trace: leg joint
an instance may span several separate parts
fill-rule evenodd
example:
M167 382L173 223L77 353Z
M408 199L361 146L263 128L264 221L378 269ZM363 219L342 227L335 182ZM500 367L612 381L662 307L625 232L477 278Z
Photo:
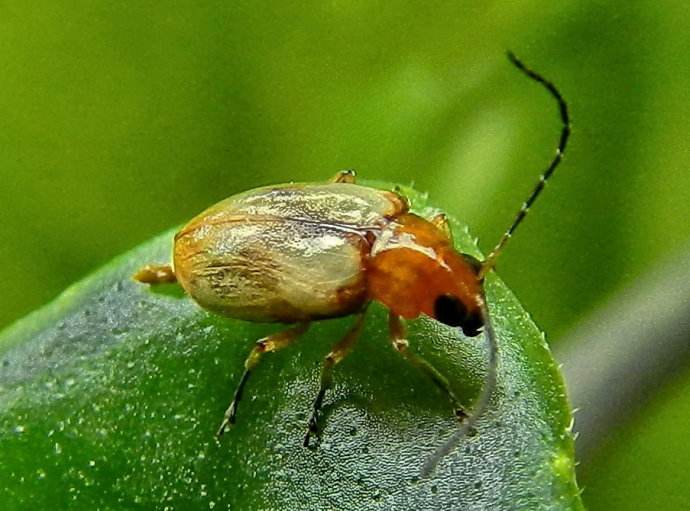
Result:
M393 339L392 343L394 347L397 351L401 353L405 353L409 347L409 342L405 339Z
M324 361L324 366L332 367L340 362L344 357L345 353L341 352L336 352L332 351L325 356Z

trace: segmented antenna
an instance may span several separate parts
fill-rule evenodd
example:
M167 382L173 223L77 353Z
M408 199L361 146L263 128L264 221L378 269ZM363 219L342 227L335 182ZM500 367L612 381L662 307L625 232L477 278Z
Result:
M560 93L552 83L530 69L510 51L506 54L513 64L530 78L542 84L557 101L563 126L556 154L516 216L511 226L504 234L496 246L482 264L479 274L480 279L495 266L495 261L518 226L523 220L530 208L542 191L546 182L551 176L563 157L570 133L570 122L567 105ZM484 332L488 346L487 372L481 394L477 399L470 416L462 423L457 431L443 444L439 447L423 466L421 475L426 478L434 471L440 460L454 450L460 440L470 432L489 406L491 396L496 386L497 376L498 344L490 317L488 305L485 300L481 308L484 325Z
M510 61L521 71L530 78L543 85L557 102L563 127L555 156L540 178L527 200L523 204L509 228L503 235L495 247L483 262L479 275L480 279L495 266L496 260L513 234L516 229L524 219L529 210L544 188L547 181L552 175L563 158L570 133L570 121L567 103L553 83L526 66L516 55L508 50L507 55Z

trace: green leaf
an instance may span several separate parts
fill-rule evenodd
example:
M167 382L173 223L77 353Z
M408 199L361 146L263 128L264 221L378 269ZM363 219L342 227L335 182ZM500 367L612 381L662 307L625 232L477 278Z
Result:
M358 509L582 509L574 474L571 416L562 380L543 337L511 293L494 274L489 276L486 291L500 345L498 386L489 411L478 421L478 435L463 439L428 480L418 477L424 461L457 427L446 399L426 378L395 353L388 340L385 312L381 306L371 306L364 334L352 354L335 369L335 387L327 393L322 441L316 450L302 447L308 413L317 390L320 361L344 332L352 317L319 322L298 342L280 353L267 355L250 380L238 413L238 423L218 442L214 435L254 340L276 330L277 326L235 321L203 311L174 287L153 289L132 281L131 276L143 263L169 261L172 230L121 257L0 335L0 501L5 509L231 509L235 510ZM447 375L464 402L471 402L481 389L487 355L483 337L469 338L424 317L409 324L410 344ZM462 250L479 255L465 228L454 222L455 241ZM405 188L417 211L430 215L425 196Z

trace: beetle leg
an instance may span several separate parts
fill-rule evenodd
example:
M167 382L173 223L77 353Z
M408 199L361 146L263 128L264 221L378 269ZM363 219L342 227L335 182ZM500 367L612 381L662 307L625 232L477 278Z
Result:
M452 231L446 213L439 213L429 220L432 224L443 232L448 240L452 243L453 239Z
M336 343L328 354L324 359L321 372L320 381L320 388L316 398L313 403L312 413L308 423L308 430L305 436L303 444L306 448L309 446L310 436L319 434L318 421L326 390L332 386L332 373L333 367L344 359L349 353L354 345L360 334L364 323L365 311L358 313L355 323L350 328L342 339Z
M134 279L143 283L150 284L173 283L177 281L174 271L170 265L146 265L137 271L133 276Z
M404 324L400 317L389 311L389 327L391 339L394 348L413 365L422 370L433 382L449 399L454 410L455 415L460 421L464 420L467 416L461 403L453 391L447 378L425 359L409 351L409 344L406 338L406 333Z
M245 361L245 369L240 381L235 391L232 402L226 411L222 422L216 434L219 438L225 431L229 425L234 424L238 405L244 388L251 372L259 362L263 353L277 351L286 347L307 330L309 326L309 322L302 322L291 328L268 336L257 341L254 347Z
M347 170L342 170L337 173L332 179L331 177L331 182L336 183L345 183L354 184L356 181L356 173L354 169L345 169Z

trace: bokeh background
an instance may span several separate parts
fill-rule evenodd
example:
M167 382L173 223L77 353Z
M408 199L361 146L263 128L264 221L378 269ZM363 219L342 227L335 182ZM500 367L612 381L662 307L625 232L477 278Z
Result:
M605 306L615 311L616 297L668 260L690 261L690 179L688 142L690 106L690 5L682 0L623 2L605 1L442 2L354 1L306 2L60 2L0 1L0 328L50 300L71 283L123 251L186 219L218 200L243 189L277 182L325 179L341 168L357 168L360 177L410 183L429 193L434 203L467 222L487 252L508 224L552 154L560 129L555 105L543 90L512 69L504 55L508 47L559 85L572 110L573 134L567 159L500 262L499 271L556 347ZM656 383L654 392L623 421L601 434L578 468L586 505L591 509L690 509L690 445L686 441L690 423L690 367Z

